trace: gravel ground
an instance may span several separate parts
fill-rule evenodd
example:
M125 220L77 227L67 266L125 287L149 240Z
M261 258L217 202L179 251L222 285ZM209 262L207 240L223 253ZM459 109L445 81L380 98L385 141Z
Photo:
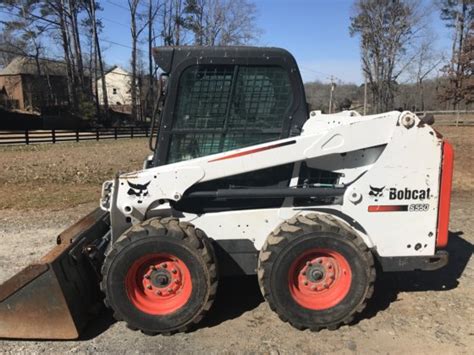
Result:
M90 325L82 339L78 341L0 341L0 352L96 352L164 352L168 353L195 352L244 352L289 353L300 352L323 353L335 352L350 353L471 353L474 346L474 262L470 259L473 250L474 236L474 223L471 218L472 204L471 196L454 195L449 250L451 254L450 264L440 271L385 274L376 284L376 292L367 309L355 323L335 331L324 330L318 333L297 330L279 320L263 300L254 277L227 279L221 282L217 300L210 314L194 331L184 334L151 337L127 329L123 323L114 322L110 314L106 312ZM1 245L0 282L19 270L25 265L45 253L54 243L55 236L65 227L95 206L88 204L72 209L44 214L37 212L20 215L16 212L4 212L0 219L0 241Z
M377 282L375 293L366 310L352 325L343 327L335 331L324 330L320 332L299 331L280 321L263 300L260 294L255 277L224 279L220 284L217 299L208 317L191 333L151 337L127 329L123 323L114 322L107 310L88 327L82 339L77 341L20 341L0 340L0 353L5 352L63 353L67 352L154 353L204 353L231 352L298 353L427 353L471 354L474 348L474 263L471 257L473 251L474 235L472 178L473 141L469 131L459 136L459 130L448 135L456 138L457 156L455 187L451 217L449 251L452 259L447 267L433 272L393 273L382 275ZM0 282L5 280L30 262L40 257L54 245L55 237L63 229L95 207L97 203L87 203L64 209L0 209Z

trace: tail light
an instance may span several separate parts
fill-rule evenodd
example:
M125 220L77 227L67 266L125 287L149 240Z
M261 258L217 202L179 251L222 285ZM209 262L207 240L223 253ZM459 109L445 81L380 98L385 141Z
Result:
M454 153L452 145L448 142L444 140L442 150L442 154L441 175L439 193L438 220L437 233L436 246L440 248L445 247L448 242L448 233L450 210L452 183L453 171Z

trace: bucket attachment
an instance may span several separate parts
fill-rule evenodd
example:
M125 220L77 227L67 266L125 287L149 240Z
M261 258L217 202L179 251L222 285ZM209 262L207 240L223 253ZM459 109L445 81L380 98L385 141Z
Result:
M99 274L93 260L99 265L104 257L101 249L105 249L110 231L109 213L97 209L61 233L56 240L58 245L54 248L37 263L30 265L4 283L0 287L0 338L59 339L75 339L79 337L80 332L91 317L91 311L99 305L101 300L101 294L99 288Z

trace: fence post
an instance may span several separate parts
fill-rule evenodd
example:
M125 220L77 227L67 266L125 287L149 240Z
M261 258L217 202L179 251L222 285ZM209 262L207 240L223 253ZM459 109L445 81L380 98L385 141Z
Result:
M460 117L459 108L456 113L456 127L458 127L459 123L459 119Z
M25 131L25 142L28 146L29 144L29 132L27 128Z
M117 140L117 127L114 127L114 139Z
M134 131L134 127L132 125L131 130L131 136L132 140L133 138L134 134L133 136Z
M76 129L76 142L79 142L79 129Z
M52 129L52 142L53 144L57 142L56 141L55 129Z
M98 142L99 138L99 129L100 128L96 127L96 139Z
M148 129L145 129L145 135L148 139L149 133Z

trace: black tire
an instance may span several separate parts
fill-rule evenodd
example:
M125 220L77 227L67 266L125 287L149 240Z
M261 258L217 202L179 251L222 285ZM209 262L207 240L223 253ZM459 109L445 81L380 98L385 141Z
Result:
M204 233L189 223L181 222L174 218L154 218L134 226L124 233L114 244L107 254L102 269L102 277L101 288L105 295L105 304L114 311L114 317L119 321L125 321L130 329L139 330L148 335L163 334L169 335L173 333L186 331L191 326L199 322L210 308L215 298L218 280L214 253L211 243ZM173 282L171 271L179 275L187 273L188 277L187 285L188 295L183 298L182 305L178 308L167 313L160 310L158 313L140 309L140 304L131 296L130 285L135 285L133 280L137 280L138 271L130 277L131 270L148 270L146 265L137 269L134 265L140 265L141 260L153 260L157 255L172 255L175 260L167 264L174 269L168 269L169 279L165 278L170 285L153 287L157 295L172 289ZM145 285L137 281L136 292L145 295L147 301L154 305L158 304L149 290L145 292ZM163 271L151 265L148 273ZM159 302L166 302L165 298L160 298ZM177 264L172 263L179 260L181 267ZM152 274L154 282L157 278ZM152 285L146 287L151 289ZM181 290L175 293L180 294Z
M301 215L288 220L270 234L260 253L257 272L259 284L263 295L269 304L272 310L276 312L282 320L288 322L298 329L309 329L316 331L325 328L332 330L337 329L340 325L350 323L356 313L361 312L365 307L367 300L373 295L373 286L376 276L373 257L363 240L354 233L350 228L329 215L325 215L312 213L305 216ZM310 267L319 266L314 263L306 263L303 269L296 269L294 265L300 256L312 250L326 250L332 253L339 254L349 267L351 277L344 287L346 293L342 293L337 303L328 307L319 308L302 305L301 297L297 302L298 296L294 296L294 279L293 274L297 275L298 283L303 276L304 285L308 285L307 276ZM315 289L314 278L309 285ZM317 282L323 279L320 272ZM314 300L313 295L309 295L309 299Z

